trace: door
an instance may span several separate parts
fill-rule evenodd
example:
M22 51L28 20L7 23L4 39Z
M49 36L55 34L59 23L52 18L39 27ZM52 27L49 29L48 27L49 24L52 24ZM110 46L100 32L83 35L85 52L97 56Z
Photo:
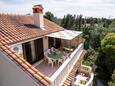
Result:
M34 41L35 51L36 60L34 61L38 61L44 58L43 43L43 39L41 38L39 39L38 39Z
M54 39L52 37L48 37L48 42L49 48L54 47Z
M31 64L33 63L32 60L32 56L31 43L29 42L24 43L22 44L23 50L23 55L26 60Z
M53 47L58 48L60 48L61 44L61 39L49 37L48 39L49 43L49 48Z
M61 44L61 39L56 38L54 39L55 43L55 48L58 48L56 49L60 48Z

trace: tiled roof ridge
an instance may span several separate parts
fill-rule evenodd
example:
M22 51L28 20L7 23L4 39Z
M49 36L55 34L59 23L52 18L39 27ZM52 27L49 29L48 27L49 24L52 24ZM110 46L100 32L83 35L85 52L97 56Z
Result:
M0 13L0 16L7 16L16 17L14 16L19 17L23 17L21 16L25 17L29 17L28 16L32 18L34 17L30 14L31 15L23 14L11 14L7 13L9 14L5 13ZM44 19L54 24L59 26L60 27L64 29L64 28L52 21L51 21L44 17Z
M25 17L29 17L28 16L32 18L34 17L31 15L24 14L26 15L22 14L23 15L17 14L7 14L3 13L2 15L0 12L0 16L4 16L17 17L23 17L21 16ZM60 26L63 30L64 28L52 21L51 21L44 17L44 20L46 20L56 25L58 25L59 28Z
M31 14L27 15L29 14L20 14L8 13L0 13L0 17L1 15L8 16L33 16Z
M38 70L31 65L25 60L21 57L14 51L10 49L8 45L3 45L5 46L0 46L0 49L1 51L6 53L6 55L12 57L16 62L20 64L20 66L21 66L28 72L37 80L41 83L46 86L49 86L50 85L50 81L48 77L44 75Z

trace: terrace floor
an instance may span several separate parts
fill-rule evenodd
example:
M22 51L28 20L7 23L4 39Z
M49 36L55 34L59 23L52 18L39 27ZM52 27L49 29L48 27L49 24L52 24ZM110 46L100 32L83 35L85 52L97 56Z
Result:
M63 63L61 65L61 62L59 66L58 64L58 62L57 60L54 64L53 62L53 68L50 63L48 66L48 61L45 61L43 58L42 60L34 64L33 66L41 72L48 77L51 77L58 69ZM71 53L66 52L64 53L68 56L65 57L65 61L67 59L70 54Z
M60 63L59 67L56 62L53 66L53 67L49 64L48 66L48 62L43 60L42 61L35 64L34 67L44 74L45 75L49 77L51 77L61 65Z

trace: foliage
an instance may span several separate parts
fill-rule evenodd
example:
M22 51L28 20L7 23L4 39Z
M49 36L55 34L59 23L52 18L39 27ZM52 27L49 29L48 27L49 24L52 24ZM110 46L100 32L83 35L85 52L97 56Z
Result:
M95 62L97 58L98 54L98 53L94 51L94 50L90 48L90 49L87 50L85 55L84 58L83 64L90 66L94 65Z
M60 25L61 21L61 20L54 16L54 14L48 11L48 12L45 13L44 17L49 20L54 22Z
M45 13L44 17L51 21L53 21L54 17L53 13L52 13L48 11L48 12Z
M110 73L108 68L107 67L107 62L108 64L107 58L108 58L104 52L103 52L101 48L98 52L99 52L98 56L95 62L95 63L97 66L96 72L95 72L97 77L106 82L108 82L110 79L111 74Z
M115 19L114 19L109 26L109 28L115 28Z
M105 54L107 58L104 59L106 67L110 75L111 73L112 75L113 70L114 72L115 66L115 33L108 33L101 42L101 46L102 50Z
M67 16L66 14L62 20L61 24L64 28L72 30L81 30L82 22L82 15L78 15L77 18L74 14L74 16L70 14L67 14Z
M115 86L115 69L111 77L111 81L107 84L109 84L109 86Z
M102 49L105 54L106 52L106 56L107 55L113 60L115 60L115 33L110 33L108 34L107 34L101 42Z
M100 49L98 57L96 61L96 65L98 66L97 71L96 69L97 76L106 82L110 81L111 77L111 75L113 72L115 68L114 64L115 66L115 33L109 33L102 39L101 44L101 49Z

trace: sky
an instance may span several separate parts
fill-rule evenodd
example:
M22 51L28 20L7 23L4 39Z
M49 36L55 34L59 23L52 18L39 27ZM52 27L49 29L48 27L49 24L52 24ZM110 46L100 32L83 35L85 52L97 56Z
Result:
M73 14L77 15L82 14L85 18L85 16L88 17L97 17L102 18L100 17L111 18L115 18L115 0L0 0L0 13L18 14L26 14L31 13L32 15L32 9L33 5L42 4L44 8L44 12L50 11L56 16L59 18L61 18L65 15L69 13L70 14L75 15Z

